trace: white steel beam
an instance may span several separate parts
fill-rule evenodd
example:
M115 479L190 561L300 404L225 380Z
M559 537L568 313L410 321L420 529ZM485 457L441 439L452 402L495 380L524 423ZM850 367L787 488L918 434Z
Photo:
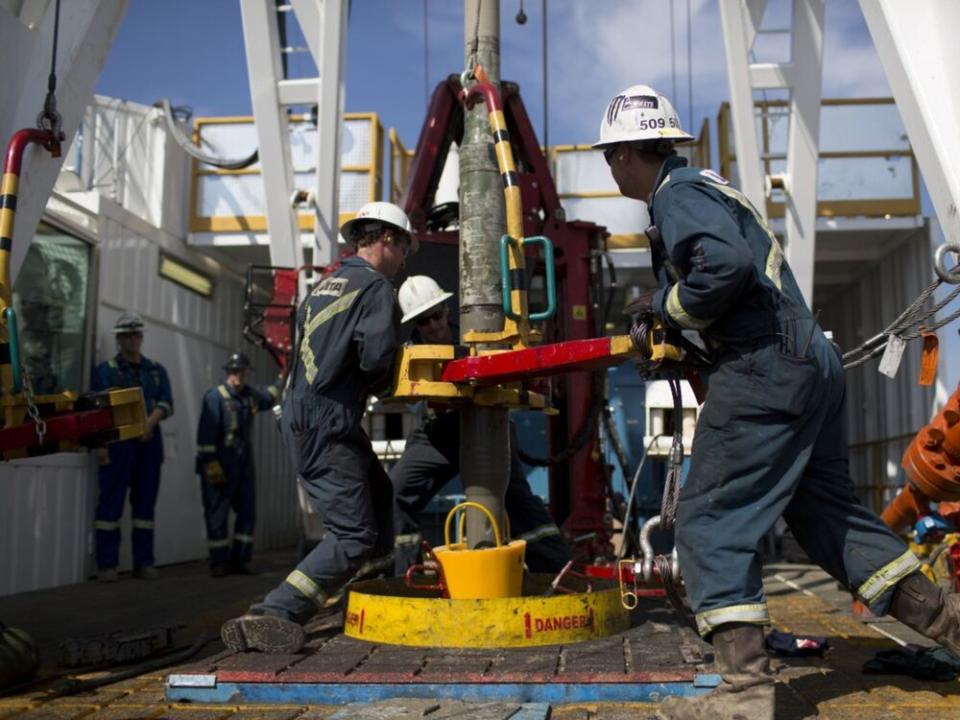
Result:
M318 91L312 101L317 103L316 171L313 190L315 219L313 264L326 265L332 263L338 255L340 156L340 141L343 101L342 76L346 44L347 15L346 0L293 0L292 5L308 43L320 76Z
M792 31L791 60L794 67L791 90L790 113L786 171L788 182L785 207L786 255L798 285L809 306L812 302L813 295L816 231L817 182L821 96L824 0L794 0Z
M300 105L311 105L315 103L319 92L319 83L317 78L300 78L296 79L289 79L280 81L278 90L280 103L285 106Z
M724 34L727 71L730 90L731 112L740 189L762 216L766 219L766 205L764 191L764 182L756 127L750 69L749 54L760 24L767 0L719 0L722 29Z
M63 145L64 156L86 108L91 100L95 84L115 37L127 7L127 0L72 0L61 4L57 58L57 108L62 117L62 129L67 138ZM22 5L20 19L0 5L0 67L4 68L4 82L0 84L0 138L5 143L17 129L35 127L37 115L43 107L50 65L55 9L55 3L49 2L44 9L36 1ZM33 146L27 150L19 184L14 238L11 254L11 279L15 281L64 159L52 159L47 152ZM32 30L23 21L36 24Z
M960 22L960 4L954 0L925 0L921 2L904 2L900 0L860 0L860 5L884 69L946 240L960 244L960 139L960 47L956 35Z
M270 237L271 264L298 268L303 265L303 249L297 216L290 202L295 188L286 109L281 104L278 83L283 79L275 5L272 0L241 0L240 4L252 104L255 117L266 213Z
M793 81L793 65L789 63L755 63L750 66L750 79L753 90L780 89L789 87Z

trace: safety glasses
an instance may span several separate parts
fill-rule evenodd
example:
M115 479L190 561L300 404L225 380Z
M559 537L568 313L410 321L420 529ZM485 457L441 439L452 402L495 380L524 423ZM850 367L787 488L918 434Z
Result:
M415 323L419 326L425 326L435 321L439 321L443 318L445 311L445 307L441 307L428 315L418 317Z

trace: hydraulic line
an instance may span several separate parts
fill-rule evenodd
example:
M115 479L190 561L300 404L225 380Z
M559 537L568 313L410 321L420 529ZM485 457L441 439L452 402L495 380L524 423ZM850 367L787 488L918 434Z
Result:
M250 155L244 158L229 160L215 157L204 152L195 144L185 137L174 116L173 109L168 99L162 99L155 105L162 110L165 122L172 137L184 152L201 162L205 163L223 170L239 170L252 166L258 162L258 149L254 150Z

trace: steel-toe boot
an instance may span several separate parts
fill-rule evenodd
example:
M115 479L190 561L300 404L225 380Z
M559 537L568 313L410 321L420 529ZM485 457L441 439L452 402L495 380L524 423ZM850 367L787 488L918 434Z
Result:
M243 616L226 621L221 628L221 639L228 648L238 652L245 652L254 650L269 654L295 654L303 647L306 637L304 629L300 624L279 616L268 614L260 610L250 610Z
M941 644L954 653L960 655L960 594L946 592L920 572L916 572L899 582L889 609L889 614L908 626Z
M707 695L684 698L669 698L661 704L657 716L663 720L774 720L775 685L764 643L762 626L744 624L721 625L713 634L711 641L713 645L716 665L722 679L721 685Z

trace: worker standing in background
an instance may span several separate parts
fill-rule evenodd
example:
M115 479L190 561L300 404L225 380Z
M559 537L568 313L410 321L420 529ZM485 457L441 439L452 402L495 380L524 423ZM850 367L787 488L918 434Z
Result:
M688 597L701 634L712 642L723 683L711 695L693 699L671 698L660 707L659 717L678 719L773 718L775 687L764 645L763 625L770 623L762 583L761 540L782 514L804 551L878 615L888 614L960 654L960 596L946 594L919 571L920 564L901 539L858 501L849 475L844 417L844 373L838 352L826 338L808 308L773 233L747 199L714 171L692 168L674 152L674 143L689 141L669 100L648 86L635 85L614 97L603 114L598 143L623 196L647 202L654 231L648 230L659 289L634 301L632 311L677 329L699 331L714 354L706 399L697 424L689 473L679 495L675 539Z
M374 202L363 206L354 218L342 224L340 235L357 253L343 260L338 270L317 284L302 302L297 314L298 330L291 373L283 400L282 429L295 455L299 473L325 524L325 536L276 589L243 616L225 622L220 633L225 645L236 651L257 650L270 653L296 653L306 639L302 624L340 592L353 575L371 558L386 557L392 566L392 486L360 424L369 394L388 389L399 341L400 316L391 279L403 268L407 255L418 247L405 211L392 203Z
M419 404L420 423L407 439L402 456L390 471L395 501L394 529L396 533L395 548L397 574L403 574L409 565L417 562L421 540L419 515L433 497L459 473L460 433L459 410L447 408L433 409L424 402ZM570 549L556 524L547 511L542 500L532 492L519 457L515 426L511 423L511 472L505 495L505 506L512 538L527 540L525 562L532 572L558 573L571 558ZM399 289L398 298L403 315L402 323L416 322L410 341L417 344L453 345L459 338L459 328L449 321L448 300L453 293L443 291L433 278L417 274L406 279Z
M141 355L144 325L142 318L136 312L125 312L118 318L112 330L120 350L115 357L96 366L92 372L91 391L98 392L113 388L142 387L146 414L146 432L142 438L115 442L100 451L99 494L95 518L95 536L98 579L104 583L118 580L117 569L119 562L120 522L128 489L130 493L133 561L133 577L150 580L160 577L154 565L154 510L159 488L161 466L164 460L162 435L158 424L173 414L173 402L169 379L164 366Z
M196 469L200 476L210 562L210 572L213 577L222 577L228 574L250 574L249 563L252 556L255 522L255 473L250 434L253 421L258 411L269 410L279 402L280 392L278 385L270 385L262 392L246 384L252 371L250 360L242 353L236 352L229 357L223 367L226 374L224 382L206 392L198 425ZM228 532L228 518L231 507L236 512L232 544Z

